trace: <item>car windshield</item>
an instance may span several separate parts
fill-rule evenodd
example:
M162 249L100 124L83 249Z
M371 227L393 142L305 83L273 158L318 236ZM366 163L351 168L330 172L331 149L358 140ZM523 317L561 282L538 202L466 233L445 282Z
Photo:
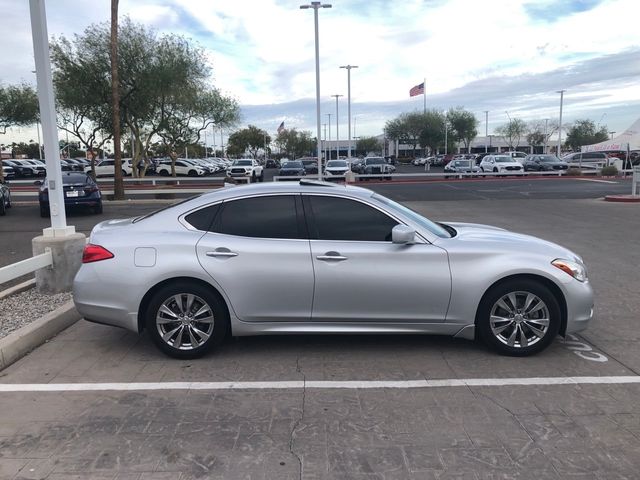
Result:
M234 160L234 165L239 166L250 166L252 165L252 161L250 160L236 160L235 162Z
M511 157L507 156L496 156L494 158L497 163L509 163L513 162L513 159Z
M366 164L369 165L385 164L386 163L384 159L385 158L367 158L366 160Z
M304 168L302 162L296 161L290 161L283 165L283 168Z
M372 198L386 206L392 213L396 212L410 219L421 227L441 238L450 238L451 236L447 230L411 209L405 206L387 198L377 194L373 194Z
M539 161L547 163L555 163L560 161L558 158L552 155L545 155L537 157Z
M327 163L327 167L347 167L347 162L345 161L330 161Z

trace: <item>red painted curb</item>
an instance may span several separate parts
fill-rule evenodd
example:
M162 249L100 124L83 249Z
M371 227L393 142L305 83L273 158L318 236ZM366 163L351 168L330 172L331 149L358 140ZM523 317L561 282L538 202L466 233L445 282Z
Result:
M636 195L637 196L629 195L608 195L603 199L608 202L631 203L640 203L640 196Z

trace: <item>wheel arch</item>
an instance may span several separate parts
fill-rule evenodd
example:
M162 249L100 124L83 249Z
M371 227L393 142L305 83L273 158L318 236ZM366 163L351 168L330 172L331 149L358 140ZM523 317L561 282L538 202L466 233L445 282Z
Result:
M203 280L193 277L179 276L166 279L158 283L152 287L146 292L141 301L138 310L137 320L138 324L138 332L141 333L145 327L145 313L155 293L165 286L175 282L186 282L198 285L206 288L210 290L212 294L216 296L225 310L229 319L231 318L229 307L223 296L215 286ZM231 334L231 321L229 327L229 331Z
M567 305L565 297L559 286L554 282L548 278L541 275L531 274L514 274L502 278L496 281L485 290L476 309L474 325L477 325L480 311L480 306L487 295L493 288L499 285L517 280L531 280L539 282L550 290L558 302L561 314L561 323L559 333L563 338L566 334L567 320ZM476 336L478 331L476 327Z

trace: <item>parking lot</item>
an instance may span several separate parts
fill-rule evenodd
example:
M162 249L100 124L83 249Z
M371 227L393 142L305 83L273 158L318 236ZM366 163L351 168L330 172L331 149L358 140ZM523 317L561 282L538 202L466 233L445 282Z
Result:
M565 341L559 339L544 353L527 359L496 356L479 343L448 338L417 336L278 336L229 339L217 352L199 360L179 361L166 358L153 347L147 337L81 321L1 373L0 409L10 413L0 427L0 478L99 479L280 478L419 479L444 478L467 479L609 479L636 478L640 465L640 412L638 383L620 383L625 376L637 380L640 369L638 318L640 299L638 283L640 211L636 205L605 203L596 197L620 187L616 184L570 180L551 180L532 186L521 180L491 182L443 183L443 187L379 185L371 188L402 201L433 219L486 223L542 237L569 247L585 258L596 297L595 317L588 330ZM106 206L104 216L71 216L70 223L85 232L99 219L140 214L158 205ZM23 231L12 231L11 238L16 251L42 227L28 206L18 206L10 216L25 215Z

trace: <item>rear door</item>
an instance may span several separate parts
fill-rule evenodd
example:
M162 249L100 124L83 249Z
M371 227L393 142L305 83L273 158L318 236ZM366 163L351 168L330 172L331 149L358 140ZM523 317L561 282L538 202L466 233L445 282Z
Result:
M308 236L304 222L301 200L299 194L283 194L242 198L224 201L209 232L202 237L196 247L198 259L201 265L222 288L229 299L233 309L239 319L248 322L310 321L314 280Z

